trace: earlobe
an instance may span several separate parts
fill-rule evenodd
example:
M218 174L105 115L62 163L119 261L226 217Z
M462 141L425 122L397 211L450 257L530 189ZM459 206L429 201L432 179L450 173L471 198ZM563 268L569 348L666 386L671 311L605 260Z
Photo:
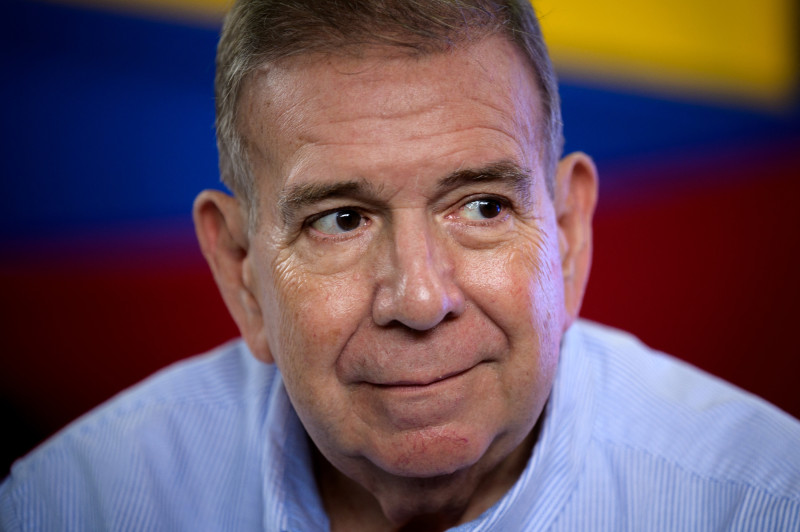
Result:
M567 317L566 328L578 317L591 265L592 251L592 220L597 199L598 178L596 168L590 157L582 153L573 153L561 160L557 169L555 206L559 235L559 243L564 284L564 300Z
M262 361L269 363L273 362L268 346L264 324L253 276L249 270L252 266L246 215L240 203L236 198L217 190L205 190L199 194L194 203L193 214L195 229L201 250L208 263L224 301L230 313L253 354Z

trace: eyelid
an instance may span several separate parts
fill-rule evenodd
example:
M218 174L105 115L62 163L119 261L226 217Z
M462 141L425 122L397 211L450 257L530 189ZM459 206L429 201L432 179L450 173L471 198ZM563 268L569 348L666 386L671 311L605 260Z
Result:
M344 211L355 211L365 218L369 218L370 214L363 207L352 205L345 205L324 210L307 216L302 222L304 226L309 226L318 220L333 213Z
M494 194L486 193L478 193L466 197L457 203L452 215L462 210L468 204L479 201L491 201L496 202L502 206L504 210L511 212L515 211L516 209L513 201L506 197ZM497 218L490 218L485 221L497 220Z
M328 209L318 213L311 215L304 220L302 230L317 240L334 241L344 240L358 236L363 228L371 223L372 219L366 209L350 205L352 206L344 206ZM323 218L342 211L353 211L357 213L361 216L362 220L358 227L350 231L346 231L339 233L327 233L313 227L313 224Z

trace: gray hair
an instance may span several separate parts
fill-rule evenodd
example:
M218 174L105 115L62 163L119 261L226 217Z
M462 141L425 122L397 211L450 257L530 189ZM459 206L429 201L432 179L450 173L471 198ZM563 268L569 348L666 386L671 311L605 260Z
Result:
M443 52L459 44L494 34L503 34L525 54L536 77L542 116L539 126L543 142L540 147L547 175L546 182L549 193L553 197L555 168L563 148L561 112L556 78L533 7L528 0L238 0L226 17L217 51L215 84L217 140L222 181L249 207L251 220L257 204L256 185L247 159L246 141L237 129L237 114L242 88L253 72L260 67L289 57L312 53L330 53L373 45L386 45L406 51L411 56Z

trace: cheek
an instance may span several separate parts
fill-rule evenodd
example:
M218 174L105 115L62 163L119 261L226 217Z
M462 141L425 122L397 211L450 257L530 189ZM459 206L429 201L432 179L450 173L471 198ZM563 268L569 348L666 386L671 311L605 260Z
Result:
M510 255L507 271L510 282L514 284L514 296L508 298L506 311L509 318L508 329L513 331L511 344L513 357L509 365L514 369L507 375L511 380L506 386L511 404L525 407L517 412L518 419L523 420L524 428L536 420L549 394L557 367L563 318L563 290L557 242L555 238L542 238Z
M272 294L266 293L264 297L271 300L263 317L270 333L270 346L280 369L288 380L302 371L306 376L310 373L332 376L338 354L367 312L368 297L362 281L364 277L360 272L343 272L327 275L320 275L310 271L291 257L282 260L280 256L275 263Z
M531 257L526 257L524 253L520 255L526 263L534 261L533 270L527 282L528 297L524 300L527 307L525 312L529 320L529 325L538 345L539 353L539 363L542 373L548 373L548 368L554 370L558 357L560 339L565 318L563 282L558 244L555 228L549 233L554 237L542 239Z
M559 308L563 306L563 281L560 273L558 246L554 231L525 229L512 241L488 254L484 251L476 252L475 257L467 257L465 263L473 266L467 268L467 282L481 304L491 316L505 323L514 316L517 327L524 327L526 323L536 328L555 317Z
M531 389L524 385L520 388L517 383L521 380L538 387L548 384L557 363L562 325L564 315L563 284L555 229L545 228L520 234L518 239L504 248L495 252L482 271L474 271L469 280L473 289L473 298L484 314L502 330L508 339L514 371L506 376L516 384L508 384L507 390Z

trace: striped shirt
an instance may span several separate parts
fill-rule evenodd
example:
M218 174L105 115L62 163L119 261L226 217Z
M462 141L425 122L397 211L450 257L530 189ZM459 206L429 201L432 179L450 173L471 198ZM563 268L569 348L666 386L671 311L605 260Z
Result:
M800 423L771 405L675 359L651 351L626 334L586 322L578 322L565 336L557 375L539 438L525 471L508 493L477 519L454 529L459 531L574 530L800 530ZM14 465L10 476L0 485L0 530L321 531L329 525L316 489L306 434L290 403L276 368L256 361L240 340L205 355L169 367L81 418Z

